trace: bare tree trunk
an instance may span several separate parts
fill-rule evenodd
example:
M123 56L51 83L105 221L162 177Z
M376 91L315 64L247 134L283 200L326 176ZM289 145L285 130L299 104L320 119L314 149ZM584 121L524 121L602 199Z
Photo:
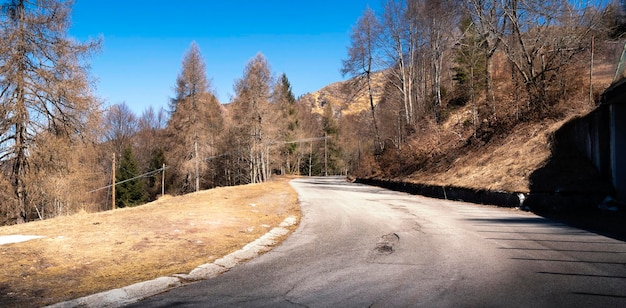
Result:
M301 173L300 174L300 169L299 167L301 163L301 159L300 155L298 155L297 160L296 166L293 167L298 169L295 172L296 175L300 175Z
M16 108L15 135L14 139L15 143L15 154L12 173L14 189L17 198L16 219L17 224L26 222L26 186L25 177L27 165L26 148L27 133L26 124L28 121L28 111L26 107L26 99L25 95L26 87L25 75L27 58L26 53L26 44L24 19L25 9L23 0L20 0L16 8L19 20L18 47L18 72L16 94Z
M381 140L377 121L375 111L375 106L373 96L373 91L371 81L371 75L370 71L367 71L366 75L368 87L369 100L371 109L372 120L374 127L376 140L379 150L384 150L384 145Z
M260 180L261 182L265 182L267 180L268 176L267 168L265 151L260 151L259 155L260 165L260 175L261 173Z
M27 165L25 150L25 141L26 129L23 123L17 123L15 126L16 131L15 146L17 150L16 155L14 159L12 175L13 177L13 184L17 198L16 221L18 224L26 222L26 187L25 176ZM25 108L20 112L26 112ZM19 117L25 117L24 115Z
M441 110L442 106L441 85L441 71L442 61L441 57L440 52L436 46L433 51L433 56L432 60L433 66L433 80L432 89L434 101L434 110L435 122L438 123L441 121Z
M199 168L199 164L200 160L198 152L198 139L197 135L196 135L194 143L194 148L195 168L195 190L197 193L200 189L200 185Z
M491 74L492 65L491 56L487 54L486 56L485 63L485 83L486 97L487 103L492 105L493 113L494 115L496 112L496 107L493 89Z

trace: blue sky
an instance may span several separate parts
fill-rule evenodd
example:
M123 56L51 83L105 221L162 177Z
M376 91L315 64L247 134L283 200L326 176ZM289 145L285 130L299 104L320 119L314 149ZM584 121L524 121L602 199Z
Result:
M173 92L176 76L180 72L182 59L192 41L196 41L206 62L207 77L212 80L213 88L221 102L228 102L234 93L233 86L235 80L242 77L244 65L259 52L264 54L275 74L286 73L297 96L314 91L330 83L345 79L340 75L341 60L346 58L350 29L368 5L375 10L380 7L380 0L335 0L301 1L297 0L231 1L196 1L188 0L166 1L122 1L76 0L73 10L70 35L81 41L91 38L103 37L103 49L91 59L92 74L97 80L96 94L108 105L125 102L139 115L149 106L156 108L166 107Z

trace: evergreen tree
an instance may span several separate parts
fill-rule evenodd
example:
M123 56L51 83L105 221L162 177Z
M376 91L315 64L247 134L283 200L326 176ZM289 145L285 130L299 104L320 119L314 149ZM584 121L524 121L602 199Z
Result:
M148 195L149 200L156 200L156 198L161 192L162 174L164 173L160 172L148 178L147 188L149 196ZM161 169L166 162L165 155L163 149L159 147L153 150L151 154L150 162L148 171L152 171L156 170Z
M472 104L473 120L475 126L479 120L478 109L476 105L476 99L477 94L484 90L487 83L488 75L486 71L487 57L485 45L485 41L481 39L474 23L469 15L461 18L459 29L463 35L456 45L454 50L456 66L452 68L455 73L453 78L456 82L455 105L463 105L468 102Z
M279 138L286 142L295 141L299 127L299 121L296 112L296 100L292 91L291 85L286 75L282 74L276 84L273 94L274 98L274 102L280 110L281 119L276 123L279 127ZM293 174L297 172L296 162L297 158L297 143L286 143L280 152L281 160L281 169L283 173Z
M476 91L484 88L485 63L486 55L475 26L469 15L461 19L459 30L464 34L455 47L455 58L456 66L452 68L455 73L454 79L457 83L458 89L461 95L465 95L464 99L467 101L470 99L470 92L476 93Z
M122 155L118 169L116 173L116 183L121 183L116 186L116 207L121 208L139 205L145 202L146 196L145 185L142 178L133 179L140 175L138 163L133 154L131 147L126 147Z
M323 145L323 151L322 166L323 170L322 175L338 174L342 167L341 156L341 150L338 144L339 131L339 127L335 118L333 108L331 104L328 102L324 108L324 112L322 120L323 131L326 138Z

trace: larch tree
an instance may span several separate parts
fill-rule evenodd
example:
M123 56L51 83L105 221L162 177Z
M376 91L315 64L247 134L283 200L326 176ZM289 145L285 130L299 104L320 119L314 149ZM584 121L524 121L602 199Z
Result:
M15 223L23 223L29 219L27 180L30 171L30 148L46 130L57 136L69 137L78 133L82 130L88 114L97 107L96 101L91 94L91 82L88 76L88 66L85 61L99 46L99 41L78 42L67 35L70 20L72 1L47 0L12 0L3 2L0 6L0 111L2 115L0 126L0 162L4 171L8 173L15 197L12 216Z
M222 122L221 110L216 97L212 94L209 80L206 75L206 66L197 44L193 41L182 61L182 68L176 80L175 95L171 102L171 116L166 129L169 142L166 157L167 161L171 163L173 168L175 185L179 187L180 192L199 191L201 187L201 178L207 167L207 160L210 156L215 155L216 135L221 130Z
M271 170L269 163L269 149L275 142L276 133L273 129L274 110L270 104L273 79L269 65L265 57L260 53L249 61L244 70L244 76L235 83L236 96L233 102L233 120L236 124L235 131L240 142L240 161L245 162L249 183L258 183L268 180Z

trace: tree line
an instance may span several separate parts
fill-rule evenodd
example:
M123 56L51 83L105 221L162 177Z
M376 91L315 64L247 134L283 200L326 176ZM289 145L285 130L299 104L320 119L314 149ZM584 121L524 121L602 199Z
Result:
M524 0L384 0L379 12L367 7L352 28L350 46L341 67L344 75L353 78L343 91L354 93L347 97L367 97L369 104L368 112L357 115L366 128L354 129L360 133L360 140L370 140L367 168L358 168L359 175L368 176L392 167L400 175L407 171L407 158L422 162L433 158L441 144L447 142L443 136L454 133L461 145L482 144L498 133L504 133L518 123L561 117L573 110L584 110L596 104L602 89L593 88L593 61L610 62L615 63L624 43L624 6L618 1ZM460 108L467 108L472 116L462 121L460 130L453 132L443 126L451 113ZM351 148L352 156L357 156L355 148ZM412 168L421 168L417 161Z
M276 76L266 58L260 52L246 64L241 78L234 82L235 95L231 103L224 105L219 103L213 91L199 47L194 41L184 55L179 76L172 76L175 90L167 108L148 108L140 115L134 114L124 102L107 106L93 94L94 81L89 74L89 59L100 50L101 40L78 42L67 35L72 2L55 0L9 0L0 4L0 135L0 225L19 223L74 213L82 210L90 212L111 209L112 182L121 183L115 186L115 207L135 206L154 199L163 191L167 194L182 194L218 186L258 183L268 180L272 174L322 174L324 129L332 123L298 105L286 74Z
M183 56L179 75L172 76L174 93L167 108L149 109L136 116L124 102L107 106L93 94L94 81L89 74L89 58L99 51L101 40L78 42L67 35L72 1L48 0L5 0L0 6L0 165L0 224L20 223L79 212L111 209L111 183L116 181L116 207L134 206L157 198L162 193L178 195L214 187L264 182L274 174L324 175L357 173L368 176L398 159L399 151L417 152L410 141L418 136L440 136L451 109L469 105L473 117L464 125L472 131L472 138L483 140L491 128L520 121L557 116L565 110L579 107L570 100L586 86L583 76L594 39L598 50L610 55L609 42L619 41L624 26L620 5L570 1L506 0L385 0L379 13L367 8L352 29L350 45L340 70L351 79L336 87L332 94L316 100L307 95L295 98L287 75L273 73L269 62L260 52L244 66L241 77L234 82L234 97L229 104L221 104L215 96L199 46L193 42ZM367 110L350 111L359 99L367 101Z
M321 136L332 134L327 128L330 122L325 116L312 113L303 104L298 104L287 76L283 73L276 77L264 55L259 53L245 65L242 77L234 82L235 95L231 103L225 104L220 103L213 92L210 81L207 77L206 66L198 45L193 41L182 59L181 70L175 81L175 92L166 111L163 107L156 112L151 106L139 116L135 115L125 103L115 104L104 112L102 128L106 135L99 145L105 157L108 151L120 158L116 181L120 182L146 174L145 180L141 178L120 184L117 193L119 207L132 206L156 199L164 191L168 194L179 195L219 186L229 186L265 182L274 174L301 174L322 175L323 146L329 147ZM111 159L102 159L100 169L103 174L107 174ZM98 202L105 205L108 191L103 191ZM335 173L335 165L331 164L331 172Z

